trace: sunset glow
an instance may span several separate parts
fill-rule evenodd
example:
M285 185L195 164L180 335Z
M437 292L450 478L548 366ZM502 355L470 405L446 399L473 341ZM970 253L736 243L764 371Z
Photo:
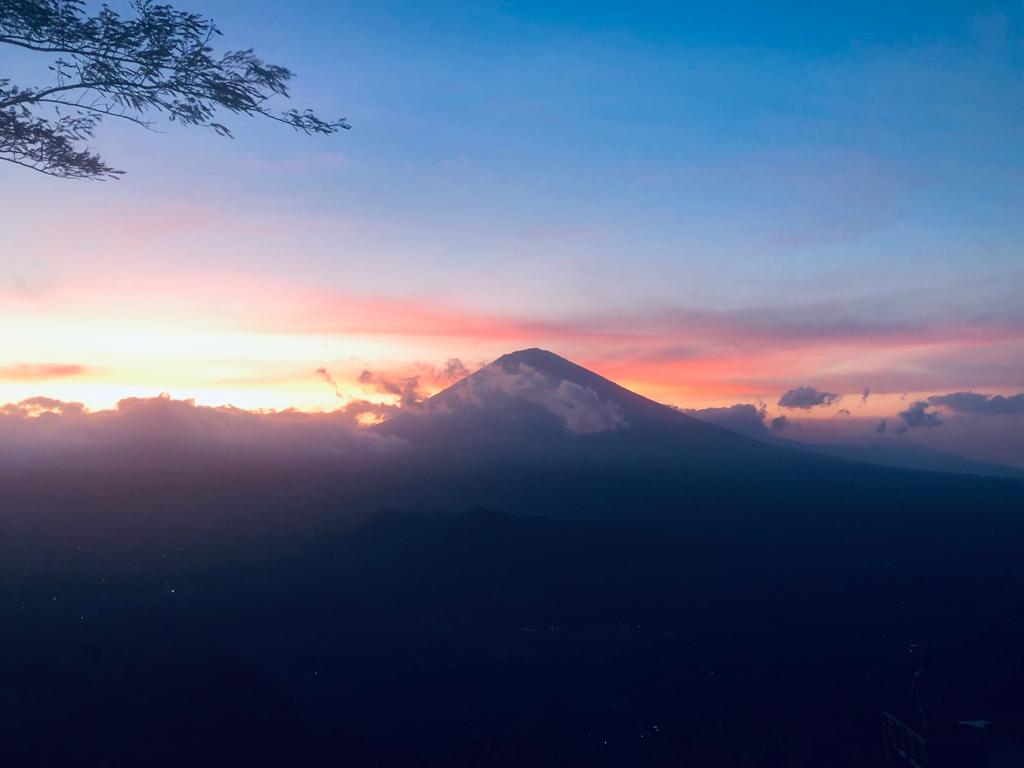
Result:
M107 409L126 397L171 396L250 409L330 411L358 399L395 403L398 396L358 381L363 372L417 380L417 397L429 396L452 382L433 374L454 358L470 371L512 349L548 348L656 400L689 409L761 402L774 414L783 392L806 385L842 396L842 403L789 414L803 419L893 417L906 401L957 391L1012 394L1024 386L1023 237L1018 223L1020 98L1009 42L1013 28L988 17L949 19L933 46L838 46L830 59L810 50L764 59L757 46L725 47L699 39L664 48L650 30L621 38L614 28L572 31L540 16L510 10L469 18L452 8L436 10L454 26L446 53L415 22L426 11L405 7L400 33L389 15L368 8L325 11L364 66L338 74L314 43L324 32L300 14L301 34L283 36L230 3L211 3L220 23L250 29L255 46L273 40L324 104L344 103L358 125L343 136L297 142L265 125L241 125L234 142L174 128L159 138L111 123L97 137L98 149L130 160L131 172L115 183L79 185L7 173L0 191L5 228L0 305L0 402L41 395ZM548 30L564 52L553 59L549 42L521 35L524 24ZM506 101L524 111L515 140L505 139ZM760 101L756 93L820 110L820 115ZM606 86L628 96L607 105L591 96ZM616 71L634 71L652 90L633 89ZM509 43L514 69L497 65ZM876 114L886 114L887 131L874 130ZM377 45L392 33L404 44ZM501 95L482 98L484 83Z
M473 308L470 300L365 295L213 271L106 281L88 277L10 296L2 308L5 336L0 363L0 400L13 401L38 394L85 403L93 408L110 407L120 398L169 392L205 403L259 409L331 409L339 404L339 395L314 373L321 367L332 371L343 399L371 396L356 380L367 368L404 376L457 357L472 369L514 347L537 346L556 348L607 376L655 399L684 407L702 407L752 399L774 401L782 391L805 382L852 397L867 387L876 392L862 415L881 415L899 397L968 388L1010 392L1017 370L1000 365L1024 345L1022 329L999 318L946 319L908 324L831 319L815 306L745 312L661 309L536 315L500 314Z

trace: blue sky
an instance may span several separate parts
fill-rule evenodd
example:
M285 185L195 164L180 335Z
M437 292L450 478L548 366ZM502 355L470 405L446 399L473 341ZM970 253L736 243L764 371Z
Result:
M825 296L907 285L953 293L966 276L998 279L1020 262L1024 111L1020 5L858 4L857 13L824 13L820 4L715 4L715 9L664 9L665 4L467 3L298 3L287 4L206 4L234 41L247 43L298 71L295 101L348 116L356 128L338 139L301 141L269 125L237 124L239 139L229 148L207 136L189 136L195 148L132 134L130 146L146 156L160 150L155 174L125 151L123 164L157 186L169 175L179 190L205 178L218 200L239 194L244 207L359 220L360 245L407 271L431 262L417 280L443 292L453 273L470 277L482 262L511 261L543 311L555 291L584 306L588 297L628 305L636 299L776 303L782 290L799 302L808 289ZM311 242L310 268L379 280L380 270ZM319 152L342 153L345 167L315 168ZM255 178L235 164L252 158L272 166ZM475 287L485 291L493 271L512 277L492 262ZM536 278L553 273L555 280L545 291Z

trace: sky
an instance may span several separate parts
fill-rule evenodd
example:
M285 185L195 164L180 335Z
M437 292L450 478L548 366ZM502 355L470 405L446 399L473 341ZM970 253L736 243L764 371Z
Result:
M235 139L168 124L155 133L112 123L102 125L93 144L125 177L102 183L53 180L13 166L0 169L0 404L44 395L102 410L125 398L168 394L205 405L329 411L359 397L398 401L380 377L417 377L422 395L445 386L453 358L469 369L511 350L539 345L658 400L689 409L762 402L775 415L841 420L843 409L872 427L905 411L909 404L960 392L1012 397L1024 382L1024 3L931 2L795 3L354 2L180 0L219 22L225 47L246 47L297 72L290 104L349 119L353 129L331 137L304 137L270 121L229 120ZM26 83L47 81L46 61L0 50L0 63ZM784 393L804 387L838 396L806 408L780 406Z

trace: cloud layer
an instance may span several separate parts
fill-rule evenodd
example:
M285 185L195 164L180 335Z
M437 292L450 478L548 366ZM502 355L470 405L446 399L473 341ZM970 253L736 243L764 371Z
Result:
M790 409L802 409L807 410L815 407L831 405L841 399L841 395L835 393L819 391L809 386L803 386L785 392L778 401L778 406Z
M910 405L907 409L898 413L899 418L903 420L903 425L896 430L902 432L909 428L930 427L937 427L943 424L939 411L929 410L930 404L926 401L916 401Z
M357 382L363 389L376 394L390 395L397 399L397 405L401 408L413 408L419 405L433 393L452 384L468 375L469 371L465 364L458 358L449 358L443 366L437 366L421 362L408 367L400 372L386 372L363 369L357 378ZM329 376L323 368L317 372ZM338 390L332 379L328 379L331 384Z
M438 407L447 409L452 407L453 399L470 406L483 409L502 408L511 400L539 405L557 417L568 431L578 434L587 434L628 428L628 424L619 406L615 403L602 401L596 392L569 381L555 378L521 363L512 372L497 364L488 365L450 391L451 399L445 399Z
M759 407L752 404L736 404L728 407L697 409L685 409L684 412L702 420L750 437L763 437L768 433L769 429L776 430L784 428L785 417L779 417L782 421L778 427L773 423L779 419L774 419L770 427L765 425L766 412L763 406Z
M307 413L295 411L260 413L229 407L208 407L163 396L155 398L133 398L121 400L114 409L91 412L81 404L40 397L0 406L0 465L25 464L41 461L66 462L90 464L114 460L169 462L203 460L213 457L268 459L291 461L334 458L399 449L401 443L359 430L353 410L341 410L329 413Z
M80 376L89 372L85 366L76 364L56 363L19 363L0 366L0 380L19 381L36 381Z
M944 407L956 413L965 414L996 415L1017 415L1024 414L1024 393L1019 393L1011 396L995 395L988 395L970 392L958 392L948 394L929 397L928 401L931 405Z

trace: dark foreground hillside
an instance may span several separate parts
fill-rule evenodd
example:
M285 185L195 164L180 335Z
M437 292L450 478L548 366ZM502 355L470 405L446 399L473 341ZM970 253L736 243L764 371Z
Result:
M131 568L112 569L102 558L65 556L63 567L5 572L2 597L3 691L0 695L0 744L9 765L640 765L789 766L877 764L881 707L907 704L906 688L923 652L935 657L944 703L970 702L971 710L1008 709L1022 688L1021 622L1012 618L1024 593L1018 558L1021 525L1008 523L1004 533L930 528L919 536L908 529L859 551L788 545L769 536L743 543L586 522L510 516L480 509L451 517L382 512L351 531L267 549L259 558L198 557L186 547L141 552ZM978 643L1002 648L992 667L977 673Z

